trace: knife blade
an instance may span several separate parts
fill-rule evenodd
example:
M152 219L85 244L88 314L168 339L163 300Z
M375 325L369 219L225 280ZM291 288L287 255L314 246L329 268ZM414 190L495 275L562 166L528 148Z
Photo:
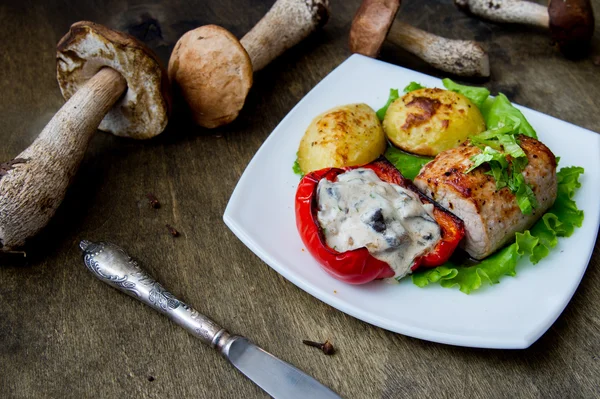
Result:
M277 358L253 344L243 337L238 337L233 341L224 355L240 371L270 395L275 398L279 399L310 398L327 399L340 398L336 393L321 384L316 380L293 366Z
M133 259L121 248L114 244L105 242L94 243L84 240L80 244L85 265L97 278L115 288L137 299L168 317L206 344L216 349L242 373L275 399L293 399L297 398L328 399L340 398L336 393L307 374L258 347L244 337L231 334L216 323L177 298L141 268L137 261Z

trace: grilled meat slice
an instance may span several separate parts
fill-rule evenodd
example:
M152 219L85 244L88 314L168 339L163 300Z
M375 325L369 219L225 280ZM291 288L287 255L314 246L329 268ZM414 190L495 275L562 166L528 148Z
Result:
M482 166L467 174L463 173L473 164L469 159L482 151L468 142L458 147L442 152L432 161L423 167L414 181L415 185L428 196L463 220L465 224L466 235L461 246L475 259L483 259L511 240L516 232L530 228L555 201L557 193L556 162L554 154L540 141L526 136L519 136L520 144L530 161L523 172L526 182L531 186L539 204L530 215L523 215L517 204L515 197L507 187L497 190L494 178L486 174L487 168Z

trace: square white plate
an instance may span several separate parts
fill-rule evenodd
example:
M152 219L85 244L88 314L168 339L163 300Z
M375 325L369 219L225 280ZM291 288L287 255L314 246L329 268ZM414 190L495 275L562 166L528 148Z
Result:
M377 326L402 334L436 342L462 346L492 348L526 348L538 339L560 315L577 288L592 254L600 221L600 135L530 109L519 107L536 130L540 139L561 158L559 166L577 165L586 168L580 180L582 184L575 197L579 207L585 211L584 224L569 238L561 238L558 245L549 256L533 267L525 258L518 264L516 277L505 276L498 285L487 286L469 295L435 285L419 289L406 277L398 286L378 281L359 286L348 285L329 276L304 248L296 228L293 198L300 178L291 171L300 140L312 119L323 111L338 105L361 102L366 103L376 110L386 102L390 88L403 88L413 80L430 87L443 87L439 79L359 55L353 55L325 78L288 114L266 140L247 167L234 191L224 214L224 221L239 239L266 263L294 284L324 302L350 315Z

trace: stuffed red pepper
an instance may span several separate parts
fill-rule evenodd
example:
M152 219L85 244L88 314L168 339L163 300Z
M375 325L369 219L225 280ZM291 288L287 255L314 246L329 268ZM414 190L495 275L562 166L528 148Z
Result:
M328 168L312 172L303 177L297 189L295 206L297 227L301 237L308 250L325 269L336 278L351 284L360 284L383 278L400 278L421 266L431 267L440 265L447 261L464 235L463 222L424 195L390 163L383 157L367 165L342 168Z

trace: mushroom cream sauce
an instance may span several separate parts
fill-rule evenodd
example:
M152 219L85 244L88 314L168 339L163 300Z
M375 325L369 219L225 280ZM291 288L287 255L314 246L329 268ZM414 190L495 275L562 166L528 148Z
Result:
M432 250L441 238L440 228L430 214L433 210L433 205L423 205L416 194L395 184L384 182L370 169L359 168L338 175L335 183L323 178L318 185L318 213L317 217L329 247L340 252L366 247L371 255L377 259L386 262L395 272L394 278L398 279L408 274L415 258Z

